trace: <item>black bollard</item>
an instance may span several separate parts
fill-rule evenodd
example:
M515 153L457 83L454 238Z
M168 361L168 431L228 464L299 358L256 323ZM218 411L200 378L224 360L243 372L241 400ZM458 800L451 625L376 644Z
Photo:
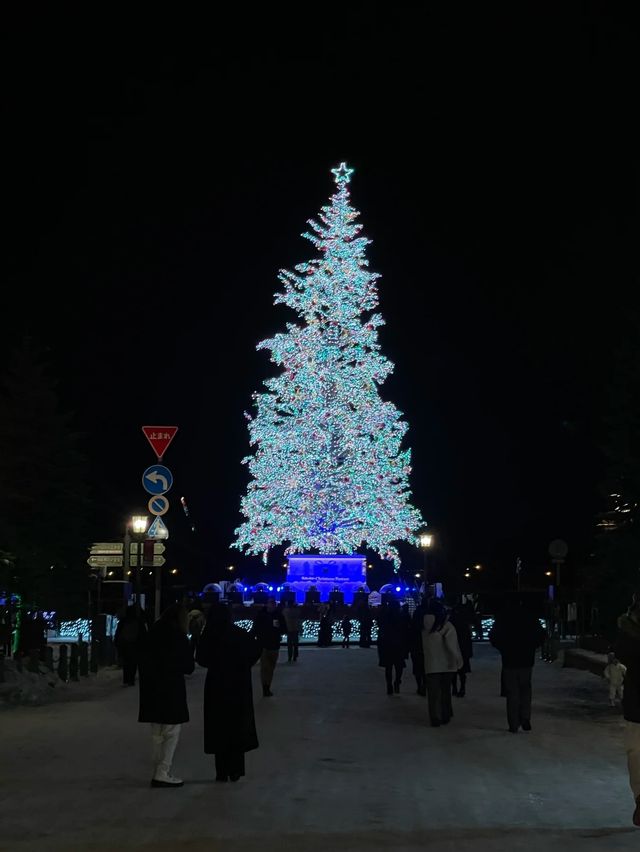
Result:
M30 649L28 656L27 668L29 672L37 673L39 672L40 654L40 648Z
M89 668L88 645L86 642L82 641L79 644L79 672L82 677L87 677L89 674Z
M47 645L45 653L45 659L44 661L47 668L50 672L54 671L53 647Z
M5 683L5 657L4 652L0 652L0 683Z
M79 667L78 665L79 661L78 645L74 643L70 648L69 671L69 679L72 681L78 681L79 679L78 671Z
M65 682L68 682L68 650L66 644L60 644L59 650L58 669L57 669L59 678Z

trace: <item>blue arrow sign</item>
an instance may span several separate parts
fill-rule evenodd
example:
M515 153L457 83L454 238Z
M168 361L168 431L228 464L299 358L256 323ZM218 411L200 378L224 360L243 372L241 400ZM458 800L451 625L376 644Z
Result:
M169 491L173 483L173 476L167 467L156 463L145 470L142 477L142 483L145 490L152 495L161 495Z

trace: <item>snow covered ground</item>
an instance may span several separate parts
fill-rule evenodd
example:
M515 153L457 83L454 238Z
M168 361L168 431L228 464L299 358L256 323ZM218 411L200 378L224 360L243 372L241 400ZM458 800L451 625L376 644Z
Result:
M533 732L508 734L503 700L498 697L499 659L488 645L477 646L466 698L455 702L455 719L447 728L428 728L426 700L415 695L413 680L405 673L401 696L387 697L375 649L303 648L298 665L279 664L273 684L274 698L264 700L255 689L260 749L247 756L247 777L237 784L214 784L213 759L202 754L200 716L204 672L198 671L188 680L192 722L184 727L174 769L188 782L178 790L150 790L148 730L136 722L137 690L110 685L81 693L83 700L0 712L0 851L139 850L177 852L253 850L287 852L368 852L385 849L408 851L561 850L638 850L640 831L631 826L632 801L621 742L622 716L608 707L605 682L586 672L537 663L534 678Z

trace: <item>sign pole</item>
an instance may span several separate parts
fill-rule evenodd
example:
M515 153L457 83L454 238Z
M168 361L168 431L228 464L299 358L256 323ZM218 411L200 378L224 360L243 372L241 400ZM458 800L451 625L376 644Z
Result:
M161 566L155 566L155 589L154 612L154 617L156 621L160 618L161 612L161 590L162 570Z

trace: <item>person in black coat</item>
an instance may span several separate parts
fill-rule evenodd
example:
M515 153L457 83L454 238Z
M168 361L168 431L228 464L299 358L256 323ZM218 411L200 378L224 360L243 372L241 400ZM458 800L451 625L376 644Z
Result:
M346 614L342 620L341 624L343 637L342 643L342 647L348 649L350 645L350 638L352 631L352 623L350 615Z
M258 741L255 724L251 675L251 669L260 657L262 648L258 638L232 623L230 609L223 604L214 604L211 608L197 651L197 663L208 669L205 685L204 700L204 753L215 755L216 780L222 782L230 781L235 782L245 775L245 752L258 748Z
M424 599L416 608L411 619L409 627L409 644L413 675L416 681L416 691L418 695L426 696L426 677L422 635L424 617L427 610L427 603Z
M394 600L381 610L378 620L378 646L379 666L385 668L385 676L388 695L399 694L402 675L409 649L409 638L407 621L400 609L399 602Z
M359 616L360 632L359 646L362 648L368 648L371 646L372 636L371 638L373 620L367 605L362 610Z
M459 697L464 697L466 693L466 684L467 674L471 672L470 660L473 656L472 629L475 622L475 611L466 604L457 604L451 613L449 619L456 630L459 645L463 660L463 666L453 675L452 686L452 695Z
M135 605L131 605L126 608L123 618L119 620L114 637L114 643L117 649L123 673L123 686L134 686L136 674L147 634L147 627L143 613Z
M329 647L332 643L332 628L333 620L330 612L326 609L321 615L319 624L318 645L321 647Z
M525 731L531 731L532 670L534 663L536 649L542 645L545 639L545 634L538 618L524 607L521 600L514 605L506 607L496 618L489 634L490 643L502 654L502 684L506 697L508 724L510 733L517 733L519 726Z
M184 675L194 672L193 656L187 637L187 610L178 603L168 608L151 628L140 656L140 693L139 722L151 724L153 748L154 770L151 783L152 787L180 787L184 781L171 775L171 767L182 724L189 721Z
M634 593L631 605L625 614L621 615L618 620L618 635L616 647L617 658L627 667L622 703L625 721L624 744L627 755L629 781L635 802L635 808L632 820L635 826L640 827L640 595Z

